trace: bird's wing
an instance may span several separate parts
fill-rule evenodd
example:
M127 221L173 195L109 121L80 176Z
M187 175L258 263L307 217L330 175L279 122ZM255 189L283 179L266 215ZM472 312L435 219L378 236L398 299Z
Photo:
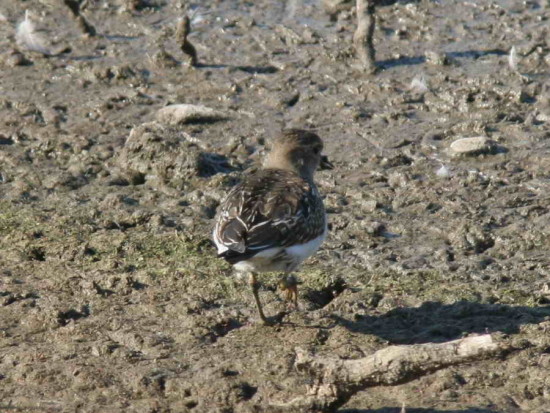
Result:
M221 256L234 263L251 257L262 251L272 248L304 243L321 235L324 230L324 213L315 188L309 183L293 173L280 170L264 170L247 178L230 192L219 211L214 232L214 240Z

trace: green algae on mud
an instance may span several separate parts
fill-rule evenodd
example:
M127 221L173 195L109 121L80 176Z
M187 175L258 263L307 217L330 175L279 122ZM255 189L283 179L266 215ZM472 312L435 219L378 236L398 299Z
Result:
M41 251L40 261L58 262L62 261L69 262L83 272L97 270L107 271L111 273L140 273L141 277L152 282L169 284L169 280L180 280L177 285L183 295L198 290L210 291L209 296L225 296L230 293L232 282L228 280L230 272L224 261L216 258L208 238L180 233L173 231L166 232L150 231L145 228L131 228L124 230L102 228L97 219L90 217L85 210L78 211L74 210L66 214L61 211L41 211L25 204L17 205L3 200L1 207L0 220L0 244L6 264L15 264L24 265L25 260L30 261L37 260L31 253Z

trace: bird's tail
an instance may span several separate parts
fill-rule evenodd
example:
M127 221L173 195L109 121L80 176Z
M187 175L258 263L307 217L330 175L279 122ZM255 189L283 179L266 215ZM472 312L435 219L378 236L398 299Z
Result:
M242 261L246 260L252 257L258 253L258 251L245 250L244 252L239 252L230 249L218 254L218 257L224 259L231 264L235 264Z

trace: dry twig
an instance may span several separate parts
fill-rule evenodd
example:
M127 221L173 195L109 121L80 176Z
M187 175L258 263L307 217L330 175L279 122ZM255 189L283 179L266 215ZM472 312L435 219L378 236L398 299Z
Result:
M356 54L362 64L365 71L369 73L374 73L376 70L375 55L375 51L373 43L373 37L375 25L375 0L356 0L357 27L353 38Z
M94 27L83 17L80 11L80 2L77 0L62 0L64 4L68 7L76 21L81 31L91 37L96 35L96 31Z
M316 357L301 349L297 349L295 365L298 370L311 376L314 384L309 387L307 395L294 400L289 404L281 407L295 409L295 411L313 411L326 412L333 411L344 404L356 393L369 387L381 385L393 385L409 381L431 372L450 366L497 356L509 351L514 348L504 340L497 340L489 334L474 336L443 343L430 343L426 344L390 346L364 358L352 360L324 357Z
M183 53L187 54L191 59L191 66L197 66L198 62L197 54L195 47L191 44L187 38L191 31L190 24L190 20L188 16L185 16L179 21L176 32L176 39L179 44L181 49Z

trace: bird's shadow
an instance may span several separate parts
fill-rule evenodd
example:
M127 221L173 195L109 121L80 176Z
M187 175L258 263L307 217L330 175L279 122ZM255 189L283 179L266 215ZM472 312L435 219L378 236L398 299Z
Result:
M473 407L457 410L456 409L450 410L445 410L426 408L416 408L406 407L406 412L409 413L502 413L496 410L483 408L477 408ZM338 413L399 413L403 411L401 407L383 407L376 409L344 409L338 410Z
M406 5L412 3L418 3L421 1L417 0L375 0L375 5L378 6L391 6L397 3L398 3L402 5Z
M426 302L418 307L404 307L391 310L384 314L375 316L356 316L352 321L337 315L330 316L336 323L355 333L375 335L393 344L412 344L440 342L444 342L458 338L471 333L483 334L497 332L508 334L518 333L521 325L536 324L550 319L550 306L532 307L497 304L485 304L466 301L460 301L452 304L445 304L438 302Z
M277 72L280 70L276 67L271 65L261 66L238 65L201 63L200 62L195 65L195 68L204 69L228 69L234 71L242 71L251 74L272 74Z
M444 54L451 59L460 59L464 58L476 60L481 57L492 55L500 56L507 55L507 52L501 49L492 49L488 50L471 50L451 52ZM397 59L388 59L377 62L378 66L383 69L387 69L399 66L410 66L426 63L426 56L403 56Z

